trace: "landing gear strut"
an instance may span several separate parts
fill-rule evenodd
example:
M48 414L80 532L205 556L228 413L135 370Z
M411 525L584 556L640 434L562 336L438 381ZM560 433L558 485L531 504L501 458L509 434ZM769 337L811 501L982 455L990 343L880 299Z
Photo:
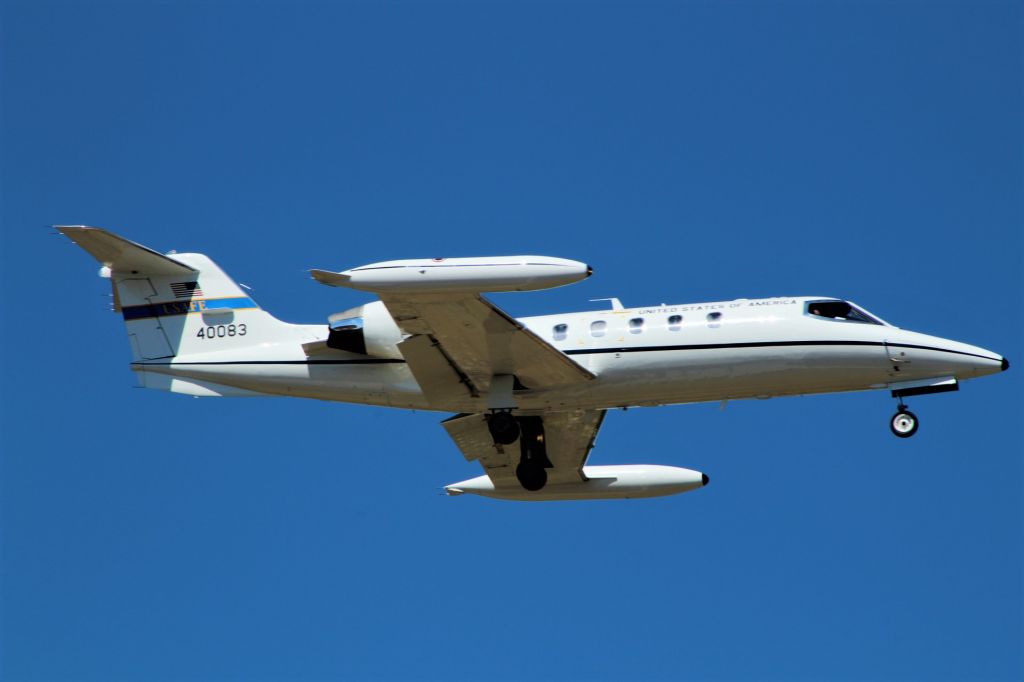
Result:
M514 443L520 436L520 427L518 421L510 411L496 411L488 416L487 422L490 433L495 443L502 445L508 445Z
M897 412L892 418L890 424L890 428L893 434L901 438L908 438L914 435L918 429L919 423L918 419L915 414L908 410L900 397L900 400Z
M547 474L546 469L553 466L547 456L542 418L538 417L521 417L520 424L522 434L520 439L521 459L516 469L516 477L524 489L530 491L539 491L547 484Z

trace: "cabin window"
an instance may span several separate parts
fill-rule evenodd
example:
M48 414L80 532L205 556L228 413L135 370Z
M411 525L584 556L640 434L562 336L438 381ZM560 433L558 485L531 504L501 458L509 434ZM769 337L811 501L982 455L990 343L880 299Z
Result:
M599 320L591 323L590 328L591 335L594 337L603 337L606 333L607 326L607 322L603 320Z
M564 324L558 324L553 327L553 339L556 341L562 341L566 339L568 334L568 325L563 323Z
M629 329L630 334L639 334L643 332L645 323L643 318L631 318L628 323Z
M707 315L707 323L710 328L716 328L720 326L723 314L720 312L712 312Z
M683 318L681 315L670 315L667 321L668 323L668 329L671 331L681 331Z
M881 321L846 301L812 301L807 303L806 311L809 316L830 319L839 321L881 325Z

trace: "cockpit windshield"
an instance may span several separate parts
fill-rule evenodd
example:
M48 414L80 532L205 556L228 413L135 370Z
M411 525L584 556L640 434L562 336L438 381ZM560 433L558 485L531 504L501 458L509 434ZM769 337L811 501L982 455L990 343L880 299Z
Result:
M825 300L823 301L812 301L807 303L806 311L808 315L816 317L848 322L882 325L884 323L863 310L846 301Z

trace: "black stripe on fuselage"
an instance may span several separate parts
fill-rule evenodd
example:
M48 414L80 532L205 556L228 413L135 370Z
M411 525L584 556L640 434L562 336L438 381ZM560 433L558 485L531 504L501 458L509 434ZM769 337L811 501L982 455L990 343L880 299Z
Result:
M700 344L657 346L615 347L608 348L574 349L563 351L566 355L576 355L599 354L699 350L705 350L739 348L818 346L862 346L891 347L926 350L957 354L999 362L1001 359L961 351L929 346L899 343L891 343L871 341L843 341L821 340L819 341L777 341Z
M619 347L567 350L562 352L568 356L596 354L704 350L743 348L822 346L866 346L906 348L942 352L980 358L999 363L1001 359L967 352L922 345L868 341L775 341L653 346ZM153 365L340 365L381 364L405 364L406 360L398 359L364 358L366 359L308 360L260 360L181 362L140 362L131 364L142 366Z

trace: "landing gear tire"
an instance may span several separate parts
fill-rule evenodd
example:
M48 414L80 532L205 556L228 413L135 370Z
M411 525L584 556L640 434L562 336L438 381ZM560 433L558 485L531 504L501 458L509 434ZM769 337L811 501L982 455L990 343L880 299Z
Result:
M893 434L901 438L908 438L912 436L917 432L919 424L918 418L911 411L904 409L900 409L892 418L890 424L890 428Z
M490 433L495 443L502 445L508 445L513 443L519 438L520 432L520 427L516 418L509 412L495 412L489 416L487 422Z
M523 488L531 492L540 490L546 485L547 479L546 469L542 466L526 462L521 462L516 469L516 475L518 480Z

